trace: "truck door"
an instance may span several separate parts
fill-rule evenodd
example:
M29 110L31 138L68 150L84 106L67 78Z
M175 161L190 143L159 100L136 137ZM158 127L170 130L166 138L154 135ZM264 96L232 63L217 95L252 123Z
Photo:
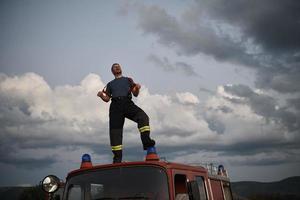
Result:
M187 185L187 179L185 174L175 174L174 179L175 198L175 200L189 200Z
M212 189L213 199L216 200L224 200L224 198L222 188L221 181L219 180L210 179L211 189Z
M198 186L200 198L200 200L207 200L207 193L204 180L204 177L200 176L196 176L196 181Z

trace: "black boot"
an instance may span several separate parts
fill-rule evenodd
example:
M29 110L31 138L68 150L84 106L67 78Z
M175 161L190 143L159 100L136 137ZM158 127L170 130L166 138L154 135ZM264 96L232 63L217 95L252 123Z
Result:
M150 147L154 147L155 145L155 141L153 139L149 139L151 140L147 142L148 143L143 144L143 149L146 150Z
M113 159L113 163L121 163L122 161L122 150L115 150L117 151L112 151L114 155Z
M150 138L150 132L145 132L141 134L141 138L143 145L143 149L146 150L147 150L148 147L153 147L155 146L155 142L154 140Z

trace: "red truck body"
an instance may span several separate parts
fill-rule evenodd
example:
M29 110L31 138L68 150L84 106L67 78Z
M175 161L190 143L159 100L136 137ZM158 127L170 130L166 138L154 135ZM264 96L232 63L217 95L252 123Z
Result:
M66 200L90 200L113 199L142 199L183 200L187 199L194 200L232 200L232 195L230 185L230 181L224 169L218 173L212 173L211 168L207 167L182 164L156 160L157 161L148 161L126 162L115 164L108 164L92 166L91 162L89 163L82 163L81 168L70 172L66 178L66 182L63 187L64 191L61 199Z

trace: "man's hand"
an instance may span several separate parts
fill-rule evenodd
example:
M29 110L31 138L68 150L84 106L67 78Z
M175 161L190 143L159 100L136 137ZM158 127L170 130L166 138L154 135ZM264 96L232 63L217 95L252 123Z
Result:
M137 97L139 93L139 91L141 87L141 85L137 83L136 83L134 87L132 88L132 92L135 97Z
M106 91L99 91L97 94L97 96L101 98L104 102L108 102L110 99L110 97L104 92Z
M98 97L103 97L104 96L104 92L103 91L99 91L97 94Z

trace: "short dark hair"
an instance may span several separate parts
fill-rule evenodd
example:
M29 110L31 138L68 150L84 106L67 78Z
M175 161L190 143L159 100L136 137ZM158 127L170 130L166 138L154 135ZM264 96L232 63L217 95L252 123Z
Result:
M114 63L112 66L112 67L117 65L120 66L119 63Z
M113 63L111 67L111 71L112 71L114 66L120 66L120 64L118 63Z

